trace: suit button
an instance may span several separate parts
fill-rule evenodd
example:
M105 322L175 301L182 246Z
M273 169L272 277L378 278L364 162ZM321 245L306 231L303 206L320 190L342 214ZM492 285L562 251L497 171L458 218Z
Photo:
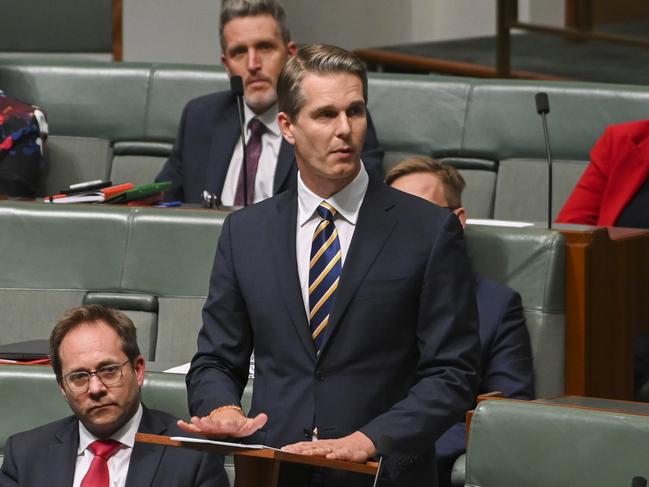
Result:
M317 380L321 382L325 380L325 374L318 370L315 373L316 380Z

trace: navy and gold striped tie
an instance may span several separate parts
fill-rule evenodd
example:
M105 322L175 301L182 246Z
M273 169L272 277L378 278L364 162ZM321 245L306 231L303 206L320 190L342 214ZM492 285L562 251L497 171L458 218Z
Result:
M336 209L324 201L317 207L317 212L321 219L314 233L310 257L309 270L309 306L310 312L309 319L312 336L317 353L320 352L324 330L328 324L334 296L338 285L342 267L340 243L333 219L336 213Z

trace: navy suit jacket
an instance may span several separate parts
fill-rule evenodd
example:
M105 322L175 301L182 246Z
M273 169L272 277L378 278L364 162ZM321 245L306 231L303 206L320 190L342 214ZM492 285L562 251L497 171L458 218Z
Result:
M188 203L201 203L204 189L216 195L221 195L234 149L240 137L240 127L236 99L230 91L214 93L191 100L185 107L182 114L176 140L171 154L155 181L172 181L172 189L165 193L166 200L179 200ZM295 185L297 170L293 148L286 140L282 138L273 185L275 195ZM379 146L371 118L368 113L368 128L362 158L368 173L377 178L382 178L382 165L383 151Z
M17 434L9 438L5 445L4 460L0 474L0 487L70 487L73 483L76 465L76 456L79 443L79 422L75 415L53 422L30 431ZM136 442L132 452L125 487L189 487L193 486L206 487L228 487L229 485L223 466L223 456L182 448L170 447ZM142 419L138 431L145 433L185 436L175 425L176 419L164 412L144 408Z
M524 317L520 294L510 288L476 274L476 295L479 319L479 332L481 344L481 353L482 379L479 393L500 391L507 397L518 399L534 399L534 378L530 340ZM465 452L466 444L466 423L461 421L448 430L436 443L438 466L441 481L449 479L453 464L459 455Z
M394 482L383 484L413 487L434 485L436 477L434 442L447 429L460 419L473 402L479 380L479 341L473 280L458 219L446 210L370 179L343 269L320 354L316 355L303 302L296 261L297 190L291 190L227 216L217 249L198 345L187 379L191 414L201 416L222 405L238 404L248 377L248 363L254 344L255 378L250 416L268 412L269 422L249 441L279 447L307 439L306 432L317 424L320 438L339 438L360 430L376 444L384 434L393 438L396 450L387 460L387 472ZM326 470L325 486L373 485L371 477ZM307 485L301 471L282 468L282 485Z

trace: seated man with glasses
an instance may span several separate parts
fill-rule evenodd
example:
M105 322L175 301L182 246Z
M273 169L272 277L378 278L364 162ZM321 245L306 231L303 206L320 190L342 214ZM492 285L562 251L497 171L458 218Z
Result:
M129 318L121 312L98 305L89 305L70 310L53 329L50 339L52 365L61 391L75 415L32 430L12 436L5 445L4 460L0 474L0 486L40 487L50 485L78 487L169 486L224 487L228 485L221 456L193 450L134 442L136 432L174 436L182 433L175 426L176 419L167 413L148 409L141 403L140 393L144 380L145 363L137 344L135 327Z
M519 293L510 288L475 274L475 285L481 347L481 363L482 379L478 389L480 394L496 391L502 392L505 396L518 399L534 399L534 382L530 341ZM425 199L454 213L464 228L468 216L461 200L461 195L466 183L457 169L427 157L416 156L399 162L386 174L386 183L395 188ZM463 420L451 427L436 443L439 487L451 486L451 472L455 461L465 450L466 426Z

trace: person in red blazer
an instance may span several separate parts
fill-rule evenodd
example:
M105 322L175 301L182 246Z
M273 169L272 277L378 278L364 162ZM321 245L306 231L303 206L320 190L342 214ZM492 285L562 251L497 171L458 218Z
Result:
M649 120L642 120L608 126L591 151L591 161L558 216L556 221L560 223L571 223L610 226L614 226L622 212L647 179L649 175Z

